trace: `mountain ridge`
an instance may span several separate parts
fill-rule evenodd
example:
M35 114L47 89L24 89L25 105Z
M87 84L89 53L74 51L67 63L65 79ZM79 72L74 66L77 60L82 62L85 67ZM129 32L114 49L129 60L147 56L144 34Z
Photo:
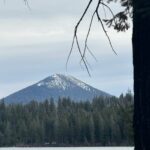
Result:
M33 100L35 100L39 102L43 101L43 100L52 98L55 100L56 100L60 97L69 97L75 101L81 101L90 100L94 98L94 97L101 96L110 97L111 95L103 91L99 90L72 76L68 75L68 76L61 74L55 74L53 75L48 77L32 85L22 89L4 98L5 102L10 104L11 103L22 103L24 104L29 102Z

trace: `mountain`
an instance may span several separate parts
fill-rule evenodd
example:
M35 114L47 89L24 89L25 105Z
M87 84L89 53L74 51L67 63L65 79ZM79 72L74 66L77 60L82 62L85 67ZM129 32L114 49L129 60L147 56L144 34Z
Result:
M71 76L67 76L60 74L55 74L44 79L35 84L23 89L4 98L6 103L10 104L11 103L22 103L24 104L29 102L33 100L35 100L39 102L43 101L52 97L55 101L56 100L60 97L69 97L75 101L78 101L83 100L81 101L90 100L97 96L101 96L110 97L111 95L95 88Z

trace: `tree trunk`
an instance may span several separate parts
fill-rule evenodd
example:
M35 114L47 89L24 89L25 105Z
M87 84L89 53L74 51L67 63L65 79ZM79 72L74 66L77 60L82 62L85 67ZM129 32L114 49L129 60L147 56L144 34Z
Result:
M132 40L133 44L133 55L134 75L134 92L135 96L134 113L134 132L135 150L150 150L150 0L133 0L133 9L134 7L133 14L133 36Z

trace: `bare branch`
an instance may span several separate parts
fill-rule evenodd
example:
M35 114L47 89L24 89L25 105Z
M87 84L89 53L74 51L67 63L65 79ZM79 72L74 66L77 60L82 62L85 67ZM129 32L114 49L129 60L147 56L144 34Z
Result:
M102 7L104 12L105 20L107 18L106 11L104 5L102 5ZM102 1L101 4L103 3Z
M108 8L108 9L112 15L114 19L114 23L115 21L115 16L113 12L109 6L102 2L100 3L107 8Z
M98 11L96 12L98 20L101 24L103 30L108 40L111 47L111 48L116 55L117 55L116 51L114 49L109 36L107 33L107 31L106 31L103 23L99 15Z
M66 69L67 71L67 66L72 52L73 50L75 40L75 36L74 34L73 38L70 51L69 50L69 54L67 58L66 65Z
M90 0L83 14L79 20L75 28L75 33L77 33L77 31L78 27L83 19L89 8L93 0Z
M80 55L82 58L82 60L84 64L89 75L90 76L91 76L89 70L88 66L87 65L86 61L83 57L80 46L80 44L79 44L77 36L76 36L75 40L76 40L77 45Z
M114 16L113 12L109 6L102 1L104 0L98 0L98 2L94 11L92 14L90 22L87 33L85 38L83 51L81 50L77 34L78 33L78 29L86 14L93 1L94 0L89 0L89 2L83 13L81 17L77 23L74 30L74 34L72 42L70 51L68 57L67 56L66 68L67 70L67 65L69 61L69 59L72 53L74 45L75 43L77 46L77 48L81 57L81 59L80 64L82 61L84 65L89 75L90 75L89 68L90 65L89 64L86 58L86 52L87 50L96 61L97 61L96 57L94 55L88 47L88 41L92 26L95 15L96 15L98 20L101 25L102 29L104 32L108 40L110 46L113 52L117 55L116 51L114 49L109 36L106 30L102 20L99 14L100 5L102 5L104 13L105 13L105 18L106 16L106 12L105 8L107 8L110 12L112 15L114 19L111 21L114 21L115 24L115 14Z
M98 62L97 58L95 56L89 48L87 45L87 49L88 51L95 60L97 62Z
M107 33L107 31L106 31L103 23L98 11L99 9L100 4L102 4L104 3L101 3L101 0L99 0L98 5L97 3L96 13L98 21L100 22L103 30L108 40L111 47L111 48L116 55L117 55L116 51L114 49L109 36ZM104 5L104 6L105 6L106 5Z
M89 69L92 70L92 67L88 61L86 57L85 60Z
M93 14L94 15L92 15L89 27L85 41L85 44L83 53L83 57L84 59L85 55L87 47L87 43L88 39L91 29L94 17L96 13L95 10Z
M83 19L89 8L93 0L90 0L84 12L78 22L75 27L73 39L71 47L67 60L66 64L66 68L67 70L67 65L70 57L73 50L73 47L75 42L75 40L78 48L78 50L79 52L83 62L84 62L84 64L89 75L90 77L90 73L85 60L84 59L83 54L82 54L78 40L77 33L78 27Z
M91 70L92 70L92 67L88 61L87 58L84 58L88 68ZM83 61L81 59L80 61L80 65L83 70L84 70L84 67L82 65Z

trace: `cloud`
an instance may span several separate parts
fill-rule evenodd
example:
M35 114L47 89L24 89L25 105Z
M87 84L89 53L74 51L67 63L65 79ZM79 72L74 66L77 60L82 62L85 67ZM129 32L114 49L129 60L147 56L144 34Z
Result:
M128 88L132 88L132 76L133 72L132 65L131 36L131 30L126 33L117 33L111 29L107 29L114 47L118 54L118 56L114 55L111 49L107 39L101 27L95 18L88 42L90 48L97 58L98 62L93 59L89 53L87 53L87 58L92 68L91 73L93 78L89 78L85 68L81 67L79 63L81 59L76 46L75 46L68 65L68 71L65 70L66 59L69 52L72 40L74 27L82 13L87 3L85 0L76 1L72 0L58 0L54 1L44 0L29 0L31 10L29 10L22 0L14 0L12 1L6 1L5 6L2 2L0 6L0 66L0 72L1 76L0 81L0 88L1 90L0 97L3 97L26 86L34 83L42 79L51 74L58 73L70 74L92 85L97 88L105 90L115 95L119 95L122 91L126 91ZM82 48L84 45L84 41L88 28L90 13L89 13L83 21L79 29L78 36Z

